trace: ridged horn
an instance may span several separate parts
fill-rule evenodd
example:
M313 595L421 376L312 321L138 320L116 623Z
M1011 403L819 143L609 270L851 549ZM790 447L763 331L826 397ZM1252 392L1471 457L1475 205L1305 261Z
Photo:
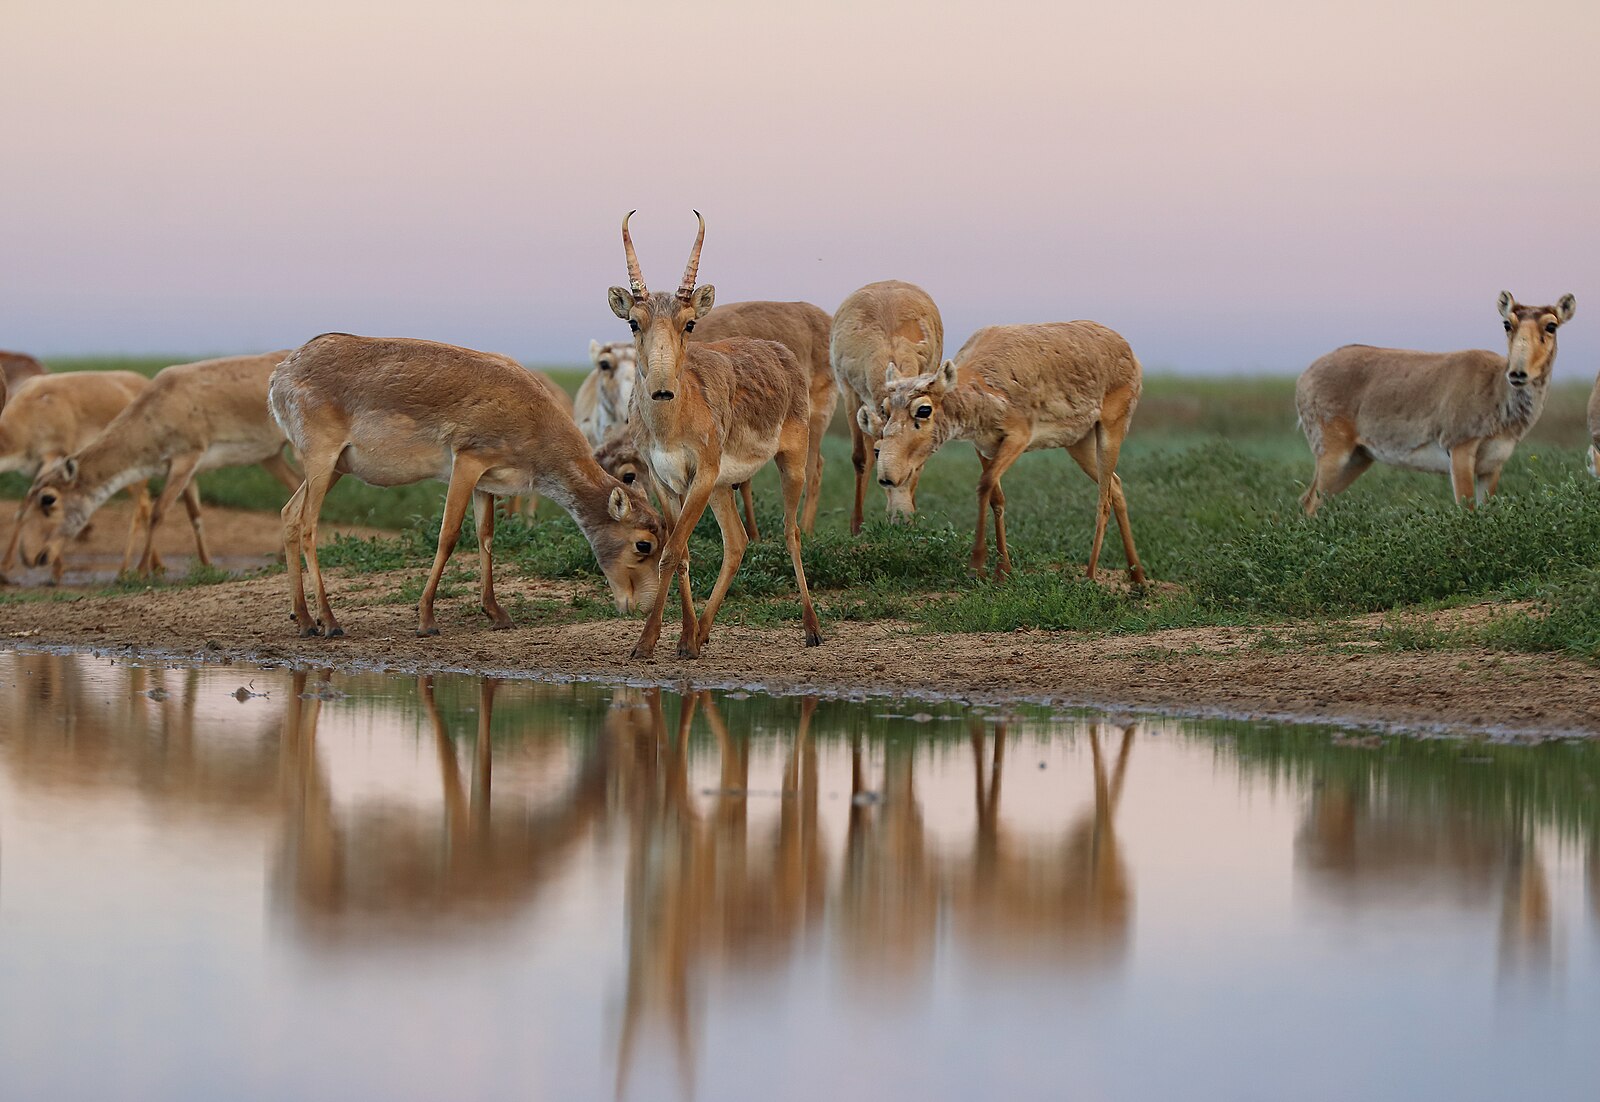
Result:
M636 298L643 298L647 292L639 263L629 230L629 221L634 211L630 211L624 218L622 225L622 235L626 258L631 291Z
M700 257L705 231L704 219L696 209L695 214L699 224L697 237L684 272L682 282L677 292L677 297L684 302L690 301L695 285Z

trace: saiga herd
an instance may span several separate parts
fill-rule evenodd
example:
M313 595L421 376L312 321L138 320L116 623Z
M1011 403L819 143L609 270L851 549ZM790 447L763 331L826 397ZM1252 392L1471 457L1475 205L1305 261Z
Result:
M849 416L855 484L850 531L861 530L868 470L874 470L892 518L914 514L919 479L929 457L950 440L971 440L981 462L971 569L989 568L988 521L994 519L994 577L1010 574L1002 477L1026 451L1063 448L1099 489L1087 575L1095 578L1107 526L1114 516L1133 585L1144 583L1117 462L1142 390L1142 368L1125 338L1091 321L985 327L945 360L943 323L932 297L913 284L888 279L859 288L831 315L804 301L716 304L714 287L697 283L704 219L676 290L649 291L629 231L629 216L621 225L628 284L610 288L607 301L633 340L590 345L592 371L571 403L554 383L508 358L432 342L325 334L292 351L176 365L148 380L128 372L47 373L32 357L0 352L0 467L34 477L17 515L0 570L14 569L24 516L36 508L52 527L37 561L61 579L67 545L118 489L137 487L139 504L122 563L146 574L161 567L152 534L167 510L181 499L193 526L200 561L209 562L194 476L211 468L260 463L293 493L282 514L293 618L303 635L341 635L317 562L317 521L326 492L345 474L382 487L435 478L448 484L438 550L418 607L418 634L437 634L433 600L469 507L474 511L481 566L480 606L497 628L512 624L493 594L494 499L545 495L571 514L591 546L620 611L646 614L634 657L653 655L673 580L682 609L678 654L698 657L750 542L758 538L749 481L768 461L777 464L783 499L783 539L793 566L807 646L824 641L805 577L801 540L815 525L823 466L821 439L841 396ZM1543 411L1560 329L1576 312L1571 294L1551 306L1526 306L1504 291L1498 301L1508 352L1427 353L1349 345L1315 361L1297 383L1296 411L1317 463L1301 505L1309 516L1376 462L1450 475L1454 497L1469 508L1494 493L1504 464ZM697 611L690 586L688 538L708 508L722 530L723 564L711 592ZM1600 478L1600 384L1589 401L1589 471ZM154 476L166 481L154 502L143 487ZM302 475L283 456L285 444L301 457Z

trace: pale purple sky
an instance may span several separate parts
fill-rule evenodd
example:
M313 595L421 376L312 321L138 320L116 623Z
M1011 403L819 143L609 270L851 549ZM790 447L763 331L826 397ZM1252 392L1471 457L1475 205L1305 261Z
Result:
M806 298L829 310L861 283L894 276L923 284L942 307L951 354L976 326L1091 317L1123 331L1150 371L1293 371L1347 341L1441 348L1501 345L1494 297L1504 287L1530 302L1579 297L1557 374L1593 378L1600 341L1600 6L1590 2L1105 3L767 2L362 3L1 0L6 59L0 108L0 346L50 353L243 351L296 344L323 330L428 337L554 363L583 360L588 340L627 335L606 307L606 287L626 281L617 227L630 207L647 280L675 285L693 235L693 206L709 220L701 273L721 298Z

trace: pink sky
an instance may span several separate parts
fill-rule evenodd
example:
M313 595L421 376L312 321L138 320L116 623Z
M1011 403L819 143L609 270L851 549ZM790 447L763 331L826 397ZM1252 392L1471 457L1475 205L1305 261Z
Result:
M859 284L891 276L922 283L942 306L951 353L981 324L1094 317L1124 332L1151 371L1295 370L1344 341L1444 348L1501 344L1494 297L1504 286L1528 301L1579 297L1557 374L1592 379L1600 340L1600 64L1600 6L1589 3L1394 2L1068 5L1053 3L555 3L52 3L12 1L2 17L7 57L0 117L5 183L0 212L0 346L50 353L243 351L296 344L325 329L434 338L550 362L582 360L588 339L626 336L605 305L605 288L625 280L617 224L631 207L647 280L675 283L701 209L709 227L701 273L722 298L806 298L830 309Z

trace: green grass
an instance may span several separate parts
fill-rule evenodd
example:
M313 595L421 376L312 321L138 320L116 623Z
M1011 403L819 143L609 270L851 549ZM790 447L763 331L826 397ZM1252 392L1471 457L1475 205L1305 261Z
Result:
M868 486L868 528L857 538L847 532L853 476L842 415L824 440L826 471L817 533L805 543L806 570L824 619L903 618L935 630L994 631L1033 628L1134 632L1189 625L1275 623L1497 598L1537 598L1537 613L1507 617L1472 633L1428 631L1395 621L1380 640L1391 647L1448 647L1466 641L1600 657L1600 485L1584 472L1586 384L1565 382L1554 389L1543 419L1506 468L1499 496L1475 513L1453 506L1444 477L1377 467L1308 522L1297 504L1311 470L1310 455L1294 423L1292 378L1190 379L1150 379L1120 464L1140 556L1155 585L1146 595L1110 589L1082 579L1092 533L1096 489L1063 452L1025 455L1006 478L1008 535L1016 574L1003 585L967 576L979 465L969 444L952 444L930 461L919 488L919 517L910 525L885 524L881 491ZM356 570L425 569L433 553L444 487L430 483L381 491L346 478L330 495L325 519L400 530L393 539L332 541L324 563ZM789 558L780 538L782 501L770 466L754 479L762 540L751 545L722 616L755 625L798 618ZM566 515L546 501L535 520L503 520L496 534L497 558L513 570L543 577L599 579L591 550ZM216 471L201 481L206 500L242 507L279 508L284 491L262 471ZM708 593L722 556L715 522L707 515L690 546L697 593ZM53 368L122 366L151 371L164 360L55 363ZM1122 566L1122 549L1113 525L1101 555L1104 566ZM557 380L575 390L583 371L555 369Z

